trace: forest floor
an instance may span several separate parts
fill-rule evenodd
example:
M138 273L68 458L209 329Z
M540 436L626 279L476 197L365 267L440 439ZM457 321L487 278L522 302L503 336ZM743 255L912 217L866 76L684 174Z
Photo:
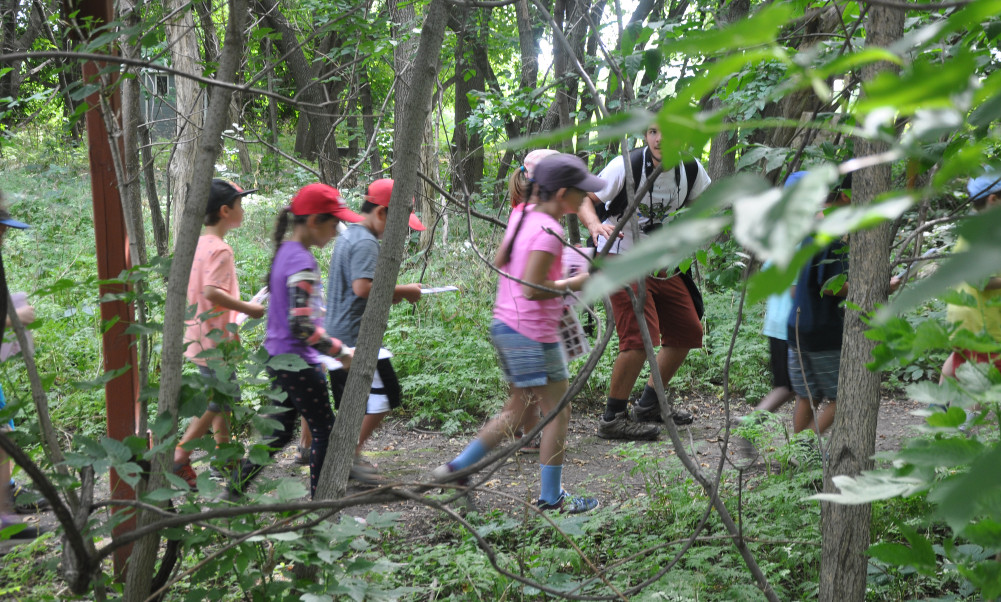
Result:
M600 439L596 434L597 420L603 408L596 402L585 402L575 407L568 434L568 449L563 476L564 488L569 492L596 496L604 508L613 508L629 500L646 495L644 475L622 451L629 442ZM389 419L372 437L366 447L365 458L377 464L384 478L390 482L428 481L432 469L457 455L476 433L448 437L440 433L408 427L405 421ZM511 457L472 494L473 508L480 511L497 509L509 514L518 514L539 495L539 455L519 454ZM681 441L703 471L711 477L716 472L721 456L726 422L723 406L717 398L682 394L680 407L694 413L695 423L678 429ZM924 406L916 402L885 397L880 406L876 444L877 452L898 449L905 439L914 435L923 418L913 413ZM433 525L442 519L438 512L415 502L404 501L382 506L360 506L349 509L348 514L362 518L372 511L403 513L402 522L410 535L434 532ZM731 435L723 477L735 474L737 466L743 469L746 478L783 469L771 453L758 454L744 441ZM276 462L262 473L262 478L300 477L308 485L308 467L297 465L294 460L296 447L294 442L275 456ZM645 454L675 455L665 430L658 442L632 443L632 448ZM49 512L23 517L49 528L56 527L55 517ZM791 432L791 402L779 411L781 422ZM732 417L750 413L750 407L742 403L731 408ZM107 480L105 476L98 487L97 500L107 495ZM2 542L0 554L10 549L15 542ZM348 493L365 490L352 484ZM195 460L195 470L207 469Z

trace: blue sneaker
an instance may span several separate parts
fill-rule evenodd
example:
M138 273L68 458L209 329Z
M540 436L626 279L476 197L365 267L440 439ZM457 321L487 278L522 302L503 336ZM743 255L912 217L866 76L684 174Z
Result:
M555 510L561 514L576 514L588 512L598 508L599 504L598 500L592 497L578 496L571 496L567 492L563 491L558 501L551 504L540 499L537 503L537 509L544 511L551 511Z

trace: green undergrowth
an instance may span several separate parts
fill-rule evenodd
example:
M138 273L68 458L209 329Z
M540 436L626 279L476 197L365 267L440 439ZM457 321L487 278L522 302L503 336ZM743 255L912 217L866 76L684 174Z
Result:
M643 475L647 493L627 499L606 500L596 512L574 517L552 516L555 526L530 511L513 516L496 511L466 516L478 535L486 541L498 566L544 587L578 595L615 595L620 592L635 600L765 600L715 511L706 512L710 503L704 491L662 444L625 444L615 452L633 462L633 472ZM820 489L823 476L819 467L801 470L784 469L778 472L741 479L736 470L725 471L719 493L760 567L781 600L817 599L821 550L819 502L806 500ZM432 531L412 535L403 546L389 540L383 544L388 557L402 567L393 577L398 583L415 589L408 599L464 599L543 600L549 597L540 589L498 573L471 533L443 517ZM939 574L929 576L896 569L872 559L869 568L868 600L895 600L924 597L945 591L957 592L957 599L962 599L958 573L946 566ZM916 521L929 507L922 496L878 502L873 505L873 541L898 539L895 526L900 519ZM703 519L706 523L685 554L677 558ZM641 592L633 593L629 589L653 579ZM677 561L668 573L657 577L659 570Z

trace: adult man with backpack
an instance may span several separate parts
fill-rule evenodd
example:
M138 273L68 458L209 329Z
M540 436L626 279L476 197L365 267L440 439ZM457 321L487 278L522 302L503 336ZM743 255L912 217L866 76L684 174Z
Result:
M633 409L628 410L628 399L646 361L646 356L637 319L627 292L623 289L611 296L611 305L619 340L619 353L614 362L604 415L599 421L598 436L607 439L650 440L658 437L660 429L654 422L663 422L651 376ZM644 314L654 347L660 346L656 360L665 388L691 349L702 347L701 299L690 278L676 271L659 270L645 278L646 294ZM699 196L711 182L703 166L695 159L662 170L630 219L637 222L640 239L634 240L633 223L625 224L618 239L613 240L609 255L623 253L655 230L676 211ZM578 215L591 234L598 250L602 250L628 204L626 186L626 165L621 154L608 163L599 176L610 183L603 191L589 195L593 204L583 203ZM630 152L630 168L635 192L661 164L661 133L657 125L650 125L644 135L646 146ZM692 415L675 407L672 418L677 425L690 424L693 420ZM635 293L639 284L632 284Z

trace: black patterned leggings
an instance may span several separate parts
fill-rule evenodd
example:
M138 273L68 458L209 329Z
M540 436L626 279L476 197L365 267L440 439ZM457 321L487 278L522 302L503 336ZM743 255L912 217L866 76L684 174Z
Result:
M331 407L326 378L326 367L318 364L299 371L267 370L276 387L287 395L283 401L273 401L274 408L282 410L268 416L279 422L281 426L264 439L263 444L270 448L269 453L271 457L293 439L298 414L305 418L312 435L312 445L310 451L310 497L314 496L318 480L327 451L329 438L335 420ZM264 467L254 463L248 458L242 461L240 473L241 489L245 489L247 485Z

